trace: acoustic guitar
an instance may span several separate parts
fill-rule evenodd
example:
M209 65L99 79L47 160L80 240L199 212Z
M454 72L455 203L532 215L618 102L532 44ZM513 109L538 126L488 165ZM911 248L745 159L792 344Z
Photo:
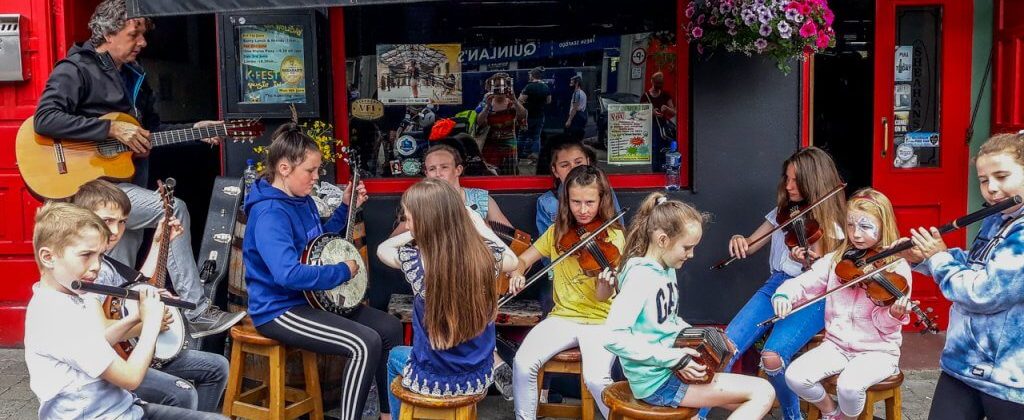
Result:
M16 157L19 171L31 191L44 199L58 199L70 197L84 184L95 179L129 180L135 173L131 150L125 144L113 139L98 141L67 139L54 139L34 133L34 118L29 118L21 125L16 138ZM258 119L233 121L200 128L190 128L157 132L151 132L149 139L153 148L215 137L231 137L236 141L251 140L263 133L264 126ZM114 112L98 118L107 120L126 122L139 126L138 121L129 114Z

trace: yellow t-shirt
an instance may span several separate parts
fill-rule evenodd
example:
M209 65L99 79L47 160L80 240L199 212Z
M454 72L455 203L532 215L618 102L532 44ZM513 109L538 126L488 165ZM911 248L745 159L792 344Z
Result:
M587 276L580 267L577 257L572 256L567 258L558 264L553 270L553 295L554 307L548 315L567 319L583 324L602 324L605 320L611 307L612 299L602 302L596 299L596 286L598 281L596 277ZM532 245L544 256L553 260L559 256L557 249L557 238L554 238L554 224ZM614 228L608 228L608 241L615 245L620 251L624 248L625 239L621 230Z

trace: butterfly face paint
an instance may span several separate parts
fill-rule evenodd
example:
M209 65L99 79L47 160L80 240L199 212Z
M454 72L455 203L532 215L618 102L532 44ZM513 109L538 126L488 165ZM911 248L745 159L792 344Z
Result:
M859 211L849 211L846 224L847 236L853 245L859 249L866 249L874 246L879 241L880 235L880 223L877 218L869 214Z

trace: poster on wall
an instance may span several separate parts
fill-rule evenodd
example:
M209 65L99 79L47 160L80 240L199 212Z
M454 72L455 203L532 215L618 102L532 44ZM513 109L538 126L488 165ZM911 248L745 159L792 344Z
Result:
M261 24L239 26L239 50L241 78L241 102L249 104L271 104L306 103L306 98L303 26L299 25Z
M377 76L378 99L385 105L441 104L454 105L462 105L462 88L460 56L461 44L389 44L377 46Z
M911 95L912 91L910 83L899 83L894 85L894 110L910 110L912 105L912 99Z
M913 58L913 46L908 45L896 46L894 65L895 67L895 82L912 82Z
M653 114L651 104L645 103L643 104L608 104L608 122L607 133L608 141L607 148L608 152L607 159L609 164L617 165L650 164L652 159L652 119Z

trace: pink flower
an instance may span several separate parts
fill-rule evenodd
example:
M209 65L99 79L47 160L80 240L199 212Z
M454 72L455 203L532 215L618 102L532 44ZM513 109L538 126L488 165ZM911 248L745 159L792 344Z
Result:
M685 16L688 18L692 18L695 12L694 3L691 2L689 6L685 11Z
M834 20L835 15L834 14L831 10L826 8L825 10L824 8L824 18L826 25L831 26Z
M703 29L699 27L695 27L691 32L691 34L694 39L698 39L702 37L703 33Z
M830 37L823 31L817 32L816 46L819 50L823 50L829 46L830 42Z
M808 38L815 35L817 32L817 28L812 20L808 19L801 27L799 31L800 36L804 38Z

